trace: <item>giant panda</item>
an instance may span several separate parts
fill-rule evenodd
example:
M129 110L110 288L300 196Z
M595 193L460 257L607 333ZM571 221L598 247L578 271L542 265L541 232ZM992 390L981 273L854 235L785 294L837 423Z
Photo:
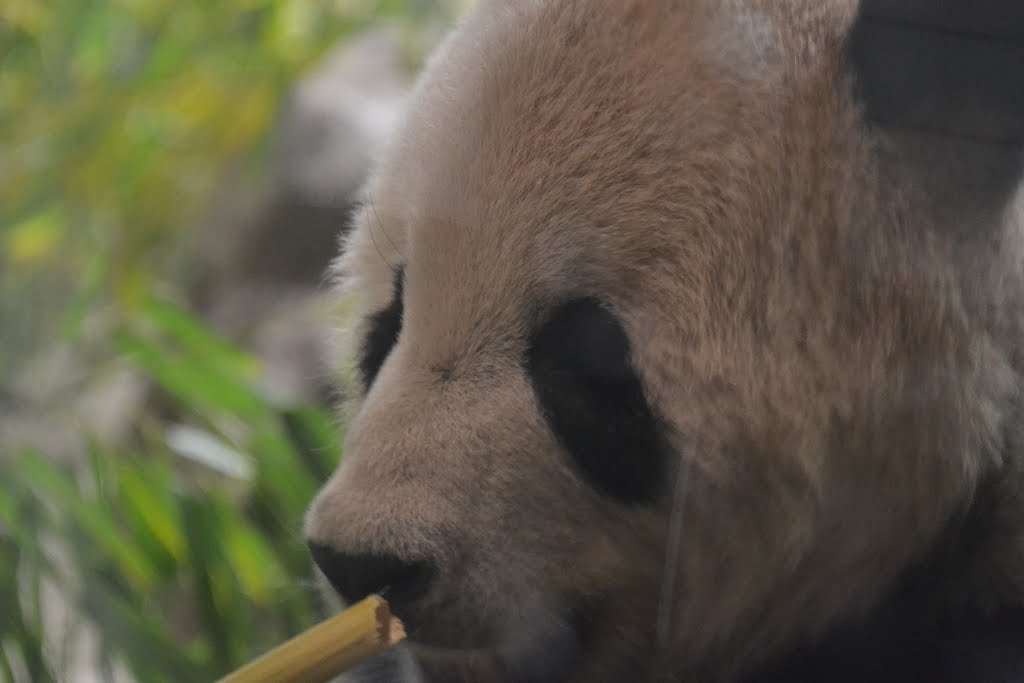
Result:
M350 680L405 681L1024 681L1024 444L1021 437L1023 191L968 236L920 190L865 118L848 62L847 38L859 11L855 0L479 0L428 61L397 132L383 150L334 270L340 295L358 300L351 359L362 387L349 415L342 463L311 504L304 527L313 560L343 604L381 593L408 628L409 642L354 674Z

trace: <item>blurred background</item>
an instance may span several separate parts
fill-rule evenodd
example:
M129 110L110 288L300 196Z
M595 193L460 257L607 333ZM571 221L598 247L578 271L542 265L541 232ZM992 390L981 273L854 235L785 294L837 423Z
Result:
M305 508L340 456L341 430L331 411L345 385L333 377L325 332L344 323L346 303L329 296L324 275L375 147L393 126L420 63L469 0L1 0L0 5L0 681L211 681L325 616L299 530Z

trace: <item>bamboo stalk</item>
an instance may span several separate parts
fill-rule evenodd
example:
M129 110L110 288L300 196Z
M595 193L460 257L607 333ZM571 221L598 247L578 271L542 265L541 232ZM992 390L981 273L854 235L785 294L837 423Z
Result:
M391 615L387 602L379 596L370 596L346 610L311 628L221 679L218 683L324 683L341 673L401 642L405 637L404 627L399 620Z

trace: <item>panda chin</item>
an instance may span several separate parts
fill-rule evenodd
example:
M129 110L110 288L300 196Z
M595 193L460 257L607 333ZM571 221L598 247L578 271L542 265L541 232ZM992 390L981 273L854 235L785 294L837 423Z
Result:
M517 618L502 628L492 647L452 648L424 644L413 640L410 649L427 683L452 683L468 681L483 683L553 683L567 680L578 667L583 654L583 641L576 623L546 611L537 611Z

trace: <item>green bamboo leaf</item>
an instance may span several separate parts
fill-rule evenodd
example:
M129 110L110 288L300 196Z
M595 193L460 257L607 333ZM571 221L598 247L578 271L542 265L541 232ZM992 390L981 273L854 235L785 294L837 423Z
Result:
M216 665L226 670L232 666L233 642L225 615L230 613L230 596L225 593L223 584L215 580L214 568L222 559L222 531L217 512L210 501L187 495L182 500L184 525L190 558L189 566L199 614L205 631L212 644Z
M266 413L266 406L254 392L245 387L224 380L206 369L170 356L161 349L141 338L123 331L115 336L117 347L124 356L144 369L165 389L174 395L187 406L192 406L201 410L225 411L246 419L255 419Z
M239 377L252 378L260 367L253 356L229 344L213 332L203 323L176 307L161 301L152 299L143 306L141 313L147 321L152 323L178 345L186 357L201 359L207 364L214 365L226 373L234 374Z
M0 538L7 537L20 547L33 547L37 545L40 531L59 532L59 525L55 519L53 510L42 505L17 465L20 459L15 459L1 469L0 476L4 476L5 487L4 492L14 507L8 511L10 523L0 529Z
M117 482L113 459L95 439L87 436L87 460L91 477L91 483L94 488L94 495L96 499L111 500L116 497Z
M252 440L252 450L259 469L259 486L270 494L280 514L284 516L288 523L299 520L322 483L308 469L304 467L291 442L283 433L269 426L257 425Z
M0 604L6 605L6 609L0 611L0 642L13 633L19 621L16 612L20 610L17 579L19 550L17 543L13 538L0 536Z
M321 410L305 406L296 406L282 412L282 421L283 427L297 454L312 476L319 481L326 481L337 466L340 457L342 440L340 432L332 418Z
M119 522L126 526L139 554L145 557L156 581L173 574L176 561L174 557L174 522L172 518L175 501L168 485L173 480L173 473L162 467L162 461L149 457L144 460L108 452L90 440L88 456L95 493L88 498L92 502L101 501L107 507L120 515ZM89 564L83 553L79 565ZM106 564L102 558L95 558L94 564ZM159 476L145 476L150 470Z
M18 543L4 550L12 571L1 575L10 577L5 587L13 593L5 598L7 627L0 633L0 644L3 640L4 630L10 635L14 648L20 656L21 664L28 673L31 680L49 683L54 679L45 649L40 604L40 589L42 574L51 574L40 549L34 546Z
M188 57L194 46L187 36L179 32L163 31L156 43L151 49L146 63L139 75L139 84L144 85L162 86L167 78L181 72L181 66L187 61Z
M14 674L14 669L8 657L8 647L5 646L2 640L0 640L0 681L7 683L14 683L15 679Z
M105 3L96 3L91 5L79 27L76 37L73 57L70 64L77 79L89 83L94 82L112 69L112 50L117 46L111 42L112 35L119 33L123 39L125 26L114 26L116 16ZM123 31L116 31L119 27Z
M17 514L18 508L18 501L15 490L9 484L0 489L0 539L4 533L8 534L18 526ZM0 474L5 482L11 482L11 477L5 466L0 469Z
M15 266L36 263L54 256L60 247L65 221L60 203L54 202L41 211L27 218L7 230L4 242L6 259Z
M97 249L92 254L82 274L82 287L76 292L65 313L62 325L62 333L65 340L69 342L76 341L81 331L82 325L88 313L96 304L110 271L110 262L108 249Z
M153 614L141 607L140 602L132 601L109 587L105 582L97 580L88 583L88 589L81 592L81 605L94 623L101 625L100 633L108 653L116 653L125 659L138 680L154 683L213 680L212 670L199 661L189 658L166 624L162 614Z
M91 541L115 563L126 579L138 590L144 593L152 587L154 579L154 568L143 553L132 543L123 538L122 532L104 501L90 501L83 497L71 475L58 469L39 455L29 452L20 460L20 468L27 481L38 489L71 515L75 524L85 532Z
M247 600L259 606L268 607L273 596L273 588L286 582L285 571L263 536L252 529L241 519L227 510L224 516L225 523L223 542L224 552Z
M170 558L177 562L182 562L186 554L186 543L181 527L180 511L173 493L168 489L168 483L173 481L173 474L161 468L155 470L159 475L149 472L144 472L141 466L130 467L125 465L119 472L120 488L126 504L144 525L149 534L157 541Z

